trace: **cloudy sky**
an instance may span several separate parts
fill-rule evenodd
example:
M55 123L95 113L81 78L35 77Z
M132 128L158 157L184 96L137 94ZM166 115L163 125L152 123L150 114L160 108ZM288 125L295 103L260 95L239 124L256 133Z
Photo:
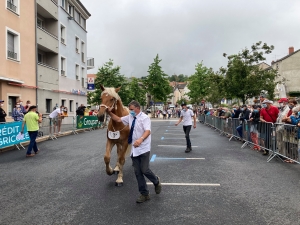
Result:
M95 58L95 69L87 72L96 73L98 68L110 59L114 59L115 65L121 66L121 73L128 77L133 76L137 77L146 76L148 68L157 53L162 60L161 66L168 75L177 74L193 75L197 63L202 61L205 66L218 70L222 66L227 66L227 60L221 55L224 53L233 54L258 41L262 41L275 46L275 50L267 58L266 62L270 64L272 60L278 59L288 54L288 47L293 46L296 50L300 48L300 28L299 24L300 18L300 0L294 0L172 0L80 0L92 15L87 22L88 36L88 56Z

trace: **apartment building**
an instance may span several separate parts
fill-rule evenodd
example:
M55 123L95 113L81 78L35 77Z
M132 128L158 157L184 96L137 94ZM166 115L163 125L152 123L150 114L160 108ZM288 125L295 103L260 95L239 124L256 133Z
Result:
M18 99L22 99L25 103L26 100L31 100L32 104L36 104L36 48L35 41L36 43L35 26L35 1L19 0L4 0L0 2L0 45L1 43L0 52L0 99L5 101L4 104L4 109L9 115L7 119L9 122L11 113Z
M59 40L60 44L59 49L59 100L60 100L59 104L68 107L70 116L76 115L76 108L81 104L87 105L87 70L94 68L94 58L87 58L87 35L86 22L91 15L79 0L60 0L59 5Z
M38 87L37 94L38 108L41 113L48 113L52 112L54 106L59 103L59 58L59 43L58 34L59 30L58 13L58 0L36 0L36 21L37 47L37 75Z

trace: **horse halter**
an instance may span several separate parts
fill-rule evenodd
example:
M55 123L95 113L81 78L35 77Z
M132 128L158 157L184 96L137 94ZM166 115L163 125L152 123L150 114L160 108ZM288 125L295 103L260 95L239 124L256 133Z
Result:
M118 100L114 98L114 101L112 106L110 107L116 109L117 109L117 104L116 106L117 101ZM105 107L107 110L108 106L104 104L100 104L100 107Z

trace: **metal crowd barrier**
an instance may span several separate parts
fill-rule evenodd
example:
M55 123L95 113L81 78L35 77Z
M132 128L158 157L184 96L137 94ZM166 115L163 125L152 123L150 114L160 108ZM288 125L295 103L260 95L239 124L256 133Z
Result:
M300 135L300 131L298 127L294 125L286 124L277 124L265 122L255 122L249 121L229 118L227 119L222 118L213 116L199 115L198 119L202 123L220 132L220 135L226 135L229 139L230 142L233 139L243 141L241 148L248 146L255 150L259 151L263 150L271 152L266 162L270 162L273 158L277 158L281 160L286 159L293 162L300 164L300 143L299 139Z

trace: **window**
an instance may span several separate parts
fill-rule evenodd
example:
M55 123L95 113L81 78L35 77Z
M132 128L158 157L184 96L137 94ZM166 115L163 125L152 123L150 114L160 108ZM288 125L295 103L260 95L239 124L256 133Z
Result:
M73 112L73 100L69 100L69 111L72 112Z
M83 28L86 29L86 18L85 20L82 16L81 18L81 23L80 23Z
M85 57L84 53L85 47L85 43L83 42L81 43L81 47L82 55L81 53L82 62L85 62Z
M75 37L75 49L76 53L79 53L79 38L77 37Z
M64 99L61 100L61 105L63 106L67 106L65 104L66 100Z
M64 9L66 4L65 0L61 0L61 5Z
M44 55L40 53L38 53L38 61L39 63L43 63L44 61Z
M38 18L37 19L37 26L41 28L43 28L44 27L44 23L42 19Z
M75 68L76 76L76 80L79 80L79 65L76 64Z
M82 85L82 87L85 87L85 78L82 77L81 81Z
M8 99L8 115L11 116L12 116L13 108L15 107L17 99L17 97L13 96L9 96Z
M81 70L81 78L85 78L86 76L85 75L85 71L83 67Z
M15 13L19 14L19 9L18 4L19 6L19 0L7 0L7 9L8 9L14 12Z
M20 37L19 33L16 32L8 28L7 29L7 58L9 59L18 60L19 62L20 58Z
M80 25L80 14L75 8L74 13L74 17L75 21L77 21Z
M76 109L78 109L78 102L76 102Z
M52 105L52 99L46 99L46 113L51 113Z
M66 76L66 70L65 72L66 68L65 70L66 66L66 59L63 57L61 57L61 74L62 76Z
M73 12L74 8L73 6L69 4L68 9L68 13L71 15L69 16L73 16Z
M61 43L66 44L65 35L66 37L66 29L62 24L61 26L61 30L60 28L61 32L60 31L61 35Z

